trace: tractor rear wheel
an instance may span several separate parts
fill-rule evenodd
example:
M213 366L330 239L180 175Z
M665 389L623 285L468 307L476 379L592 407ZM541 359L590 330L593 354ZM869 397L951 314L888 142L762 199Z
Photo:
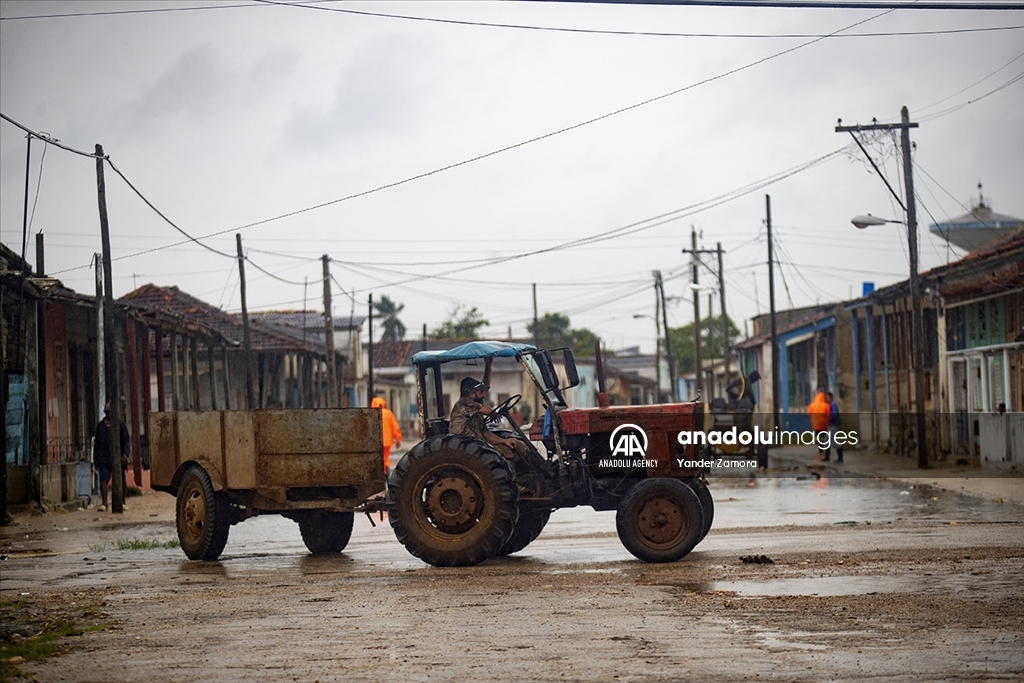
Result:
M536 510L520 511L519 519L511 536L502 546L496 555L503 556L521 551L540 535L550 518L551 510L540 509Z
M303 541L309 551L314 555L320 555L338 553L344 550L351 537L354 521L354 512L309 511L295 517L298 524Z
M498 553L515 529L518 516L518 490L512 471L504 458L482 441L459 435L432 437L417 445L399 461L389 479L386 497L390 523L398 540L415 556L434 566L464 566L476 564Z
M616 517L616 525L619 537L625 548L636 557L645 561L655 563L676 561L690 552L700 540L704 524L704 516L698 496L690 486L677 479L661 477L642 480L629 491L619 505Z
M712 527L714 516L714 504L712 495L706 483L697 477L693 477L682 480L696 493L702 509L704 521L701 534L698 543L702 541Z

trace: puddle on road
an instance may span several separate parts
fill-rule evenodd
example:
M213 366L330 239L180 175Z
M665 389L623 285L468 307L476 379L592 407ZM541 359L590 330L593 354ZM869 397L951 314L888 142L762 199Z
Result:
M1024 590L1024 575L1003 576L964 574L947 575L894 575L801 577L749 580L659 584L681 589L691 593L732 592L745 597L778 597L793 596L828 597L899 593L942 595L955 598L1003 599L1020 595Z
M897 482L863 478L838 477L806 478L772 478L755 479L752 486L747 480L714 479L709 483L715 502L715 529L781 525L839 525L845 523L881 523L899 521L978 522L1019 522L1024 520L1024 508L1010 504L998 504L986 499L925 486L910 487Z
M735 592L745 597L764 596L813 596L826 597L897 593L943 595L953 598L969 599L975 597L987 599L1002 599L1020 595L1024 590L1024 576L977 576L970 574L954 574L950 575L846 576L808 577L741 581L711 582L711 590Z

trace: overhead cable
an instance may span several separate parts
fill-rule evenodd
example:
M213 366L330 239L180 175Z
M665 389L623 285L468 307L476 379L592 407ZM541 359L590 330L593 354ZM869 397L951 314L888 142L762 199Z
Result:
M276 0L253 0L264 4L334 12L352 15L464 26L599 35L658 37L713 38L737 38L750 39L769 38L774 39L817 38L828 37L828 34L778 34L708 33L593 29L463 20L367 11L319 5L315 6L297 2L283 2ZM874 37L899 37L915 35L933 35L1008 30L1024 28L1024 26L999 26L1001 27L963 28L942 30L843 34L843 38Z

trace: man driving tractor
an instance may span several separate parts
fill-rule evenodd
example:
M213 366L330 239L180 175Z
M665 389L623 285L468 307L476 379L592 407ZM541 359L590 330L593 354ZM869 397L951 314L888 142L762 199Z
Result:
M490 387L471 377L465 377L460 384L460 400L453 406L450 419L449 433L466 435L483 441L492 446L508 459L514 458L516 453L525 455L525 446L516 438L503 438L492 432L487 427L486 420L492 409L482 403Z

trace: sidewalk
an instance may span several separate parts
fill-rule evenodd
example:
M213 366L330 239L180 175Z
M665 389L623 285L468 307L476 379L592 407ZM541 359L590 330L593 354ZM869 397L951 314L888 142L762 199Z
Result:
M1024 505L1024 473L1006 473L984 470L978 466L955 465L943 462L932 462L927 469L918 469L916 461L904 456L878 453L867 450L844 450L844 463L837 462L834 450L830 461L820 461L815 446L787 446L773 449L769 453L769 469L792 467L826 473L832 476L850 475L875 477L894 480L916 485L926 485L1001 502Z

